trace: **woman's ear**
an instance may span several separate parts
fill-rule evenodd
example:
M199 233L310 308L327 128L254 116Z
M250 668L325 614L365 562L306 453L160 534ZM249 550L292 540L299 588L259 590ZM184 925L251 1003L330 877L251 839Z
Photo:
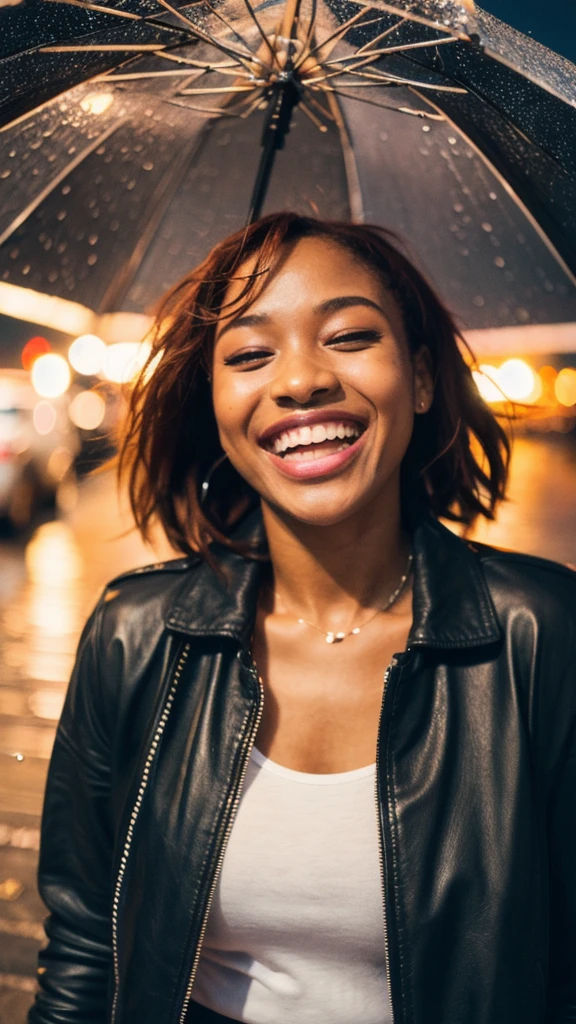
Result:
M418 414L423 414L428 412L432 404L434 392L434 384L432 370L432 360L430 350L426 345L422 345L413 357L414 387L414 398L415 412Z

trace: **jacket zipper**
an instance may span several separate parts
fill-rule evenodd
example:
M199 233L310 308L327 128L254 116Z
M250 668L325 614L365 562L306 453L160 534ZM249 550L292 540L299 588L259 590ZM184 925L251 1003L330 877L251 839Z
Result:
M184 1000L178 1020L178 1024L185 1024L206 930L209 914L224 858L228 841L231 833L240 799L249 761L251 751L254 745L263 712L264 696L263 685L256 666L252 661L250 669L251 673L258 683L258 708L252 726L244 736L242 748L242 761L240 771L235 788L229 796L226 809L226 823L214 872L204 912L200 931L190 971L189 979L185 994Z
M384 679L384 685L378 729L376 749L375 792L376 811L378 830L379 857L381 874L384 933L384 949L385 969L390 1007L392 1024L394 1024L394 1009L392 999L387 922L386 917L386 877L383 833L380 809L379 785L380 736L382 727L384 707L390 674L392 669L396 664L396 658L393 657L385 672Z
M113 896L112 917L112 938L113 956L114 994L110 1022L115 1024L119 991L118 919L118 914L122 888L134 835L134 831L148 783L152 765L170 714L182 671L190 650L190 643L186 643L179 657L167 698L145 762L135 803L130 818Z

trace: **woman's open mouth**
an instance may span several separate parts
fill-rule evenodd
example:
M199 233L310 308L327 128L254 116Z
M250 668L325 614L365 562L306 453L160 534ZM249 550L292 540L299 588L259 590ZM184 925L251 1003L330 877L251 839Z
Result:
M277 433L267 439L263 447L272 457L275 464L286 474L293 477L316 477L330 473L344 465L360 446L366 427L358 421L334 419L330 421L290 428Z

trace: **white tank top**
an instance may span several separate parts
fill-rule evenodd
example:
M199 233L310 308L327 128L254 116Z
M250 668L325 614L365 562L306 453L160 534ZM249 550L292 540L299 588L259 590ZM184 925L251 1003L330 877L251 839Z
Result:
M375 797L375 765L339 774L313 775L298 772L279 766L254 749L210 912L192 999L227 1017L250 1024L386 1024L392 1020L385 972L383 903Z

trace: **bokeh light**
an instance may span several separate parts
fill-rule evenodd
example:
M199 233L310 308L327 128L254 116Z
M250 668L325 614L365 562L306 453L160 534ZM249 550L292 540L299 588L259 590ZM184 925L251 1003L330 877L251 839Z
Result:
M114 100L114 95L110 92L103 92L91 94L81 100L80 105L84 112L94 114L100 114L106 111L112 104Z
M102 424L106 411L106 405L104 399L96 391L83 390L77 394L71 403L68 410L69 416L73 423L79 428L87 431L96 429Z
M35 361L32 367L31 376L33 387L40 396L46 398L54 398L63 395L70 385L71 377L70 369L66 360L62 356L52 353L39 356Z
M57 416L56 412L50 402L42 400L35 405L33 412L33 424L38 434L43 435L49 434L55 428Z
M73 368L81 375L90 376L99 374L103 367L105 362L107 347L104 341L96 335L87 334L76 338L68 350L68 359Z
M496 368L489 364L480 364L478 370L473 370L472 375L475 383L481 396L485 401L491 403L505 400L502 391L498 384L498 372Z
M35 361L38 357L51 351L51 346L47 339L41 336L36 336L29 339L22 350L21 357L22 365L26 371L30 371Z
M506 361L499 367L497 380L508 400L522 402L529 401L536 390L536 375L528 363L517 357Z
M555 395L559 403L566 407L570 407L576 404L576 369L567 367L560 371L555 381L554 386Z
M128 342L120 342L108 346L103 371L105 377L113 383L122 384L128 383L136 377L146 362L150 353L150 347L148 343Z

